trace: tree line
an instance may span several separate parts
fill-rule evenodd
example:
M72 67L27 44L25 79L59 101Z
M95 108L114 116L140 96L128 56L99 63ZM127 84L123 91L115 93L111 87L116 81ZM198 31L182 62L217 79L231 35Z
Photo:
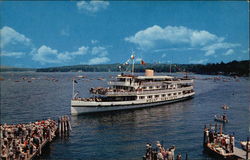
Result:
M249 76L249 72L250 68L249 64L250 60L246 60L242 61L234 61L227 63L222 62L220 63L209 63L205 65L201 64L145 64L143 65L139 64L135 64L134 71L137 72L144 72L146 68L147 69L154 69L154 71L159 72L191 72L199 74L218 75L218 74L227 75L248 76ZM117 63L115 64L110 64L88 65L82 65L68 66L56 67L44 68L36 69L37 72L76 72L80 71L85 72L120 72L131 71L131 66L126 65Z

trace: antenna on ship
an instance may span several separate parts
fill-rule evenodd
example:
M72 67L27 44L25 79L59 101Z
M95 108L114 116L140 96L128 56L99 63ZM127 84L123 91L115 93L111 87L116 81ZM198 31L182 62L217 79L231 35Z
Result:
M134 61L135 55L133 51L132 52L131 58L132 60L132 69L131 72L133 76L134 74Z
M171 69L173 61L173 56L171 57L172 59L171 58L170 69L170 73L171 75L171 71L172 67Z
M77 94L75 94L75 83L79 83L73 78L72 82L73 84L72 98L73 100Z

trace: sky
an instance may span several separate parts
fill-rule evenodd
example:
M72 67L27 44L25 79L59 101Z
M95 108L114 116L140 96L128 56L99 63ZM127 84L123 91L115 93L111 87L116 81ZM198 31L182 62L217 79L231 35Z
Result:
M249 60L249 7L247 1L146 1L56 1L52 2L46 1L4 1L0 2L1 11L1 65L8 66L36 68L85 64L104 64L123 63L127 61L133 52L137 64L142 60L149 63L203 64L212 63L229 62L235 60Z

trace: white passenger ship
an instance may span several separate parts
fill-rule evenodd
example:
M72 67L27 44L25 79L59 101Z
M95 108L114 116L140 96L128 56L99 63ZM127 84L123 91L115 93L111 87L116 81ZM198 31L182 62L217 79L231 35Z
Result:
M98 112L111 111L132 109L136 109L140 108L149 107L171 103L187 99L193 97L195 93L193 89L193 80L186 77L184 78L178 78L170 76L155 76L153 70L145 70L145 76L139 76L122 74L117 76L115 80L109 82L110 87L106 88L91 88L90 92L94 96L90 98L80 98L74 97L71 101L71 114L76 115L84 113Z

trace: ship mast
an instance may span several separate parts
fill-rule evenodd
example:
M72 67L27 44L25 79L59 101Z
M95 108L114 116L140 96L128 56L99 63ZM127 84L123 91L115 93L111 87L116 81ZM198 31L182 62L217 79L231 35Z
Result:
M132 62L132 67L131 72L133 76L134 74L134 59L135 57L133 52L131 56Z
M74 83L75 83L75 79L72 80L73 86L72 95L72 99L74 99L75 86Z

